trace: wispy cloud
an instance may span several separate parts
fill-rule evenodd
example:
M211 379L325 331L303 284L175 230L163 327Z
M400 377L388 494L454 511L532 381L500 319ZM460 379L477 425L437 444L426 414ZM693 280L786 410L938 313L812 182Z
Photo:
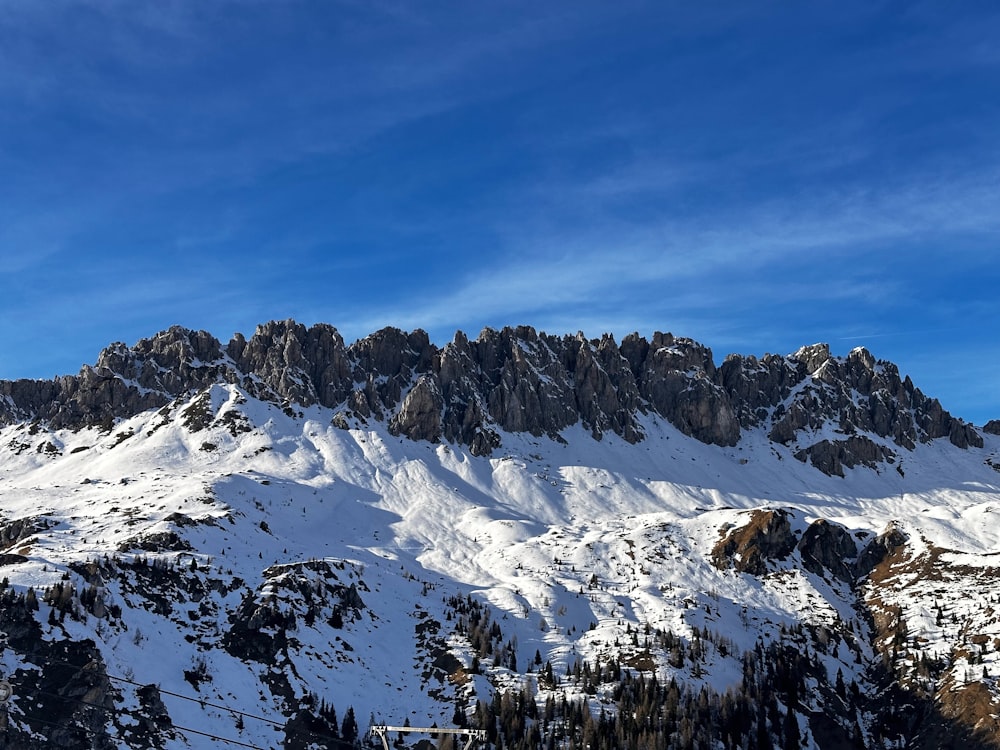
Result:
M445 331L484 325L496 320L535 321L542 326L569 319L604 321L613 330L651 330L681 320L699 320L697 330L730 330L740 311L773 306L785 313L797 304L804 312L823 305L870 312L894 307L914 293L909 274L887 275L881 272L898 264L936 264L966 256L976 262L976 252L951 239L969 234L994 234L1000 227L1000 219L987 207L1000 204L1000 187L989 172L948 182L931 180L892 190L830 191L786 202L770 201L713 216L673 217L658 224L633 225L601 215L599 201L576 210L590 219L577 225L529 218L502 228L504 252L447 285L451 290L409 295L398 304L384 304L379 310L340 318L351 331L367 331L388 324ZM817 279L811 265L833 273ZM936 249L926 247L929 236L940 239Z
M277 316L332 322L350 339L385 325L426 328L438 339L490 325L526 323L554 332L646 332L666 328L724 350L792 349L814 337L835 341L870 332L946 329L958 319L993 320L997 314L984 257L996 251L1000 222L1000 153L989 137L996 129L987 46L1000 15L923 6L902 21L867 3L809 11L743 5L725 14L677 4L570 2L456 6L394 2L176 2L137 4L122 0L0 1L0 275L11 290L5 309L37 321L34 332L87 329L97 350L111 338L134 339L176 322L225 334Z

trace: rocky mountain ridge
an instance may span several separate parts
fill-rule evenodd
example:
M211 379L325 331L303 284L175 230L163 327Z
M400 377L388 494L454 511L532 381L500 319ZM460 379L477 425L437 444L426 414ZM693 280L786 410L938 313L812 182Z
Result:
M608 334L589 340L581 333L554 337L525 326L484 331L473 341L460 332L442 348L432 344L425 332L385 328L348 346L334 327L322 323L308 327L290 320L263 323L249 340L238 333L226 346L209 333L174 327L129 347L119 342L102 351L95 366L84 366L77 376L0 382L0 423L39 420L56 429L110 424L219 383L237 384L253 396L293 409L316 404L337 410L340 424L373 419L386 422L393 433L416 440L467 445L474 455L488 456L500 445L500 432L553 436L580 422L596 440L611 432L634 444L644 439L640 415L654 412L697 441L723 446L735 446L745 431L763 427L773 442L798 446L797 456L829 474L842 474L843 468L894 461L895 447L910 450L918 443L944 437L957 447L982 446L982 437L973 426L951 416L937 400L926 396L890 362L878 361L863 347L835 358L826 344L807 346L788 356L729 356L716 367L711 350L695 341L657 332L650 340L632 333L618 343ZM819 436L829 426L835 435Z
M992 749L1000 746L1000 546L997 539L1000 440L990 427L972 433L965 448L956 445L937 405L861 349L836 359L821 345L785 357L731 358L716 368L707 349L663 334L646 343L496 332L437 350L422 335L388 331L346 348L328 330L273 324L275 334L221 347L212 337L176 329L131 347L112 346L77 379L7 384L0 438L0 673L14 694L0 709L0 750L187 750L233 744L259 748L371 747L361 735L368 723L474 726L488 731L488 748L796 750ZM723 398L738 428L734 445L692 436L702 410L720 409Z

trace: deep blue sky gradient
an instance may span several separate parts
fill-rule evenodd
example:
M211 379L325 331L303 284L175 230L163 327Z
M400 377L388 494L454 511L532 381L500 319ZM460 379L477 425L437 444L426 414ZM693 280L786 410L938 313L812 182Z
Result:
M1000 12L993 3L812 2L808 3L554 2L173 2L0 0L0 379L74 373L112 341L134 342L174 324L207 330L224 340L270 319L330 322L350 341L386 325L425 329L443 346L459 328L474 336L485 326L529 324L554 334L670 330L710 345L719 361L728 353L785 353L824 340L840 355L860 345L889 360L954 413L978 424L1000 416L1000 315Z

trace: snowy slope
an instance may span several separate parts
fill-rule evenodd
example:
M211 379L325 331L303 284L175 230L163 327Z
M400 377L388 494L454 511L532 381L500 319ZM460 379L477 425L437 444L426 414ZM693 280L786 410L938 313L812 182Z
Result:
M290 409L255 399L236 385L219 385L117 424L107 433L96 428L51 431L43 425L21 423L0 430L0 508L7 593L37 592L38 608L30 612L45 643L89 642L108 680L69 702L61 689L39 687L38 675L59 662L53 651L41 657L10 633L24 625L9 602L1 670L15 688L9 711L10 748L65 724L82 727L64 746L98 737L109 747L218 748L218 737L258 747L277 747L300 736L288 721L314 696L343 717L350 706L363 732L370 723L450 726L499 692L529 689L541 706L551 694L613 710L610 685L592 691L566 680L551 689L540 673L546 661L557 676L595 658L722 693L742 680L740 656L803 625L831 686L838 671L875 697L872 666L888 663L903 686L913 682L925 652L942 663L921 685L932 695L974 683L1000 700L1000 587L1000 475L987 462L1000 458L1000 438L986 434L984 447L960 450L943 439L919 444L895 465L848 469L844 477L826 476L760 431L746 431L735 447L701 444L653 415L641 416L645 441L634 445L609 432L599 442L580 426L565 429L557 440L507 432L494 456L473 456L465 447L396 438L378 421L335 427L333 411L320 406ZM760 509L782 509L796 539L818 518L843 526L862 548L893 526L904 538L861 584L808 570L797 548L756 574L720 562L717 547L726 534L746 526ZM485 606L503 634L473 675L475 644L458 626L459 601ZM648 638L658 632L678 635L689 648L711 634L699 659L672 660L670 648ZM819 697L804 696L798 708L805 746L822 746L807 718ZM881 743L860 717L861 743ZM817 636L844 646L819 651Z

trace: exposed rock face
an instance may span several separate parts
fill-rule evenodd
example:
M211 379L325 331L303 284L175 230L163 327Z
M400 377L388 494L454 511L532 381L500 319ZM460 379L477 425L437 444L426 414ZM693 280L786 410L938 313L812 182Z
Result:
M786 511L780 510L755 510L750 515L750 521L746 525L729 531L713 548L712 559L715 566L721 569L732 567L738 571L760 576L767 571L767 561L785 559L795 549L796 541Z
M230 626L221 642L226 651L243 659L274 666L280 653L288 647L288 630L294 630L299 619L308 624L320 617L336 628L343 627L343 622L356 620L366 607L354 583L341 583L338 572L346 569L346 564L328 561L310 561L270 567L263 572L264 582L257 591L247 591L241 603L229 617ZM276 678L287 684L284 677L279 674Z
M51 527L52 523L47 518L40 517L22 518L7 520L0 520L0 549L7 550L24 540Z
M486 388L486 399L489 415L499 425L513 432L529 432L535 435L554 434L580 419L574 403L571 374L559 358L560 340L543 336L539 337L532 328L520 327L516 329L505 328L499 332L486 330L472 348L477 353L482 373L480 381Z
M982 438L973 427L949 415L937 400L926 397L908 377L901 379L897 367L890 362L878 361L864 348L856 348L844 358L832 358L828 346L821 344L803 348L786 358L769 355L760 360L750 357L730 356L720 369L723 383L742 427L769 426L769 439L782 444L801 442L807 433L833 423L841 433L851 437L844 441L829 441L803 446L799 452L826 473L842 475L843 466L869 465L888 460L893 452L865 437L861 443L852 436L861 432L887 439L901 448L913 449L917 443L945 436L959 448L982 447Z
M657 333L636 372L641 395L646 398L655 411L666 418L683 432L705 442L723 445L735 445L739 437L739 426L726 391L715 382L716 371L710 350L689 339L675 339L672 335Z
M799 451L794 455L797 459L804 462L808 459L813 465L828 475L844 476L843 467L852 468L860 464L874 469L878 463L894 462L895 454L885 446L878 444L863 436L852 436L846 440L838 441L822 440L815 444Z
M831 523L823 519L818 519L809 525L803 534L797 546L800 553L803 565L806 569L818 575L823 575L824 571L828 571L838 578L846 582L852 582L856 576L855 564L858 553L857 545L847 529L837 524Z
M38 420L55 429L100 425L110 430L115 420L156 408L217 383L235 383L251 395L289 408L317 404L338 409L338 425L348 426L348 418L386 420L394 433L418 440L457 442L469 446L474 454L486 455L499 445L501 430L557 437L561 430L580 422L597 440L612 432L633 443L643 439L642 414L656 413L687 435L712 445L735 446L743 430L764 427L773 441L798 448L798 455L829 474L843 474L843 468L889 461L893 451L863 433L911 450L917 442L946 437L959 448L983 445L974 427L950 416L937 401L926 397L890 363L879 361L862 348L843 358L834 358L826 344L809 345L788 356L729 356L717 369L711 350L692 340L657 332L650 340L631 333L618 345L613 337L551 336L528 327L486 329L473 341L460 332L442 349L432 344L425 332L386 328L347 346L334 327L321 323L310 327L288 320L261 324L249 340L238 334L225 346L207 332L174 327L129 347L119 342L102 351L95 366L84 366L79 374L46 381L0 381L0 423ZM847 437L842 441L812 440L810 434L831 423Z
M857 570L860 575L867 575L879 566L899 555L906 547L908 540L906 534L894 525L890 525L885 531L870 542L860 553L857 564Z
M858 545L847 528L823 519L818 519L809 524L800 535L793 531L788 510L758 510L752 512L748 523L740 527L725 529L722 537L712 550L712 562L720 569L732 568L738 571L758 576L768 573L768 561L786 560L793 551L798 551L804 569L821 576L829 574L851 585L877 565L889 552L905 541L894 535L897 531L876 538L859 554Z
M92 640L74 641L69 640L49 641L40 638L41 633L31 647L34 659L47 667L16 671L12 678L27 708L24 718L29 725L40 722L50 728L46 737L21 728L21 722L10 722L0 734L0 750L37 750L56 748L71 750L88 747L110 750L117 746L109 735L105 714L114 714L114 687L108 677L99 651Z
M443 401L436 379L426 375L420 378L404 399L399 412L390 422L390 430L395 434L402 434L414 440L427 440L435 443L441 436L441 414Z

